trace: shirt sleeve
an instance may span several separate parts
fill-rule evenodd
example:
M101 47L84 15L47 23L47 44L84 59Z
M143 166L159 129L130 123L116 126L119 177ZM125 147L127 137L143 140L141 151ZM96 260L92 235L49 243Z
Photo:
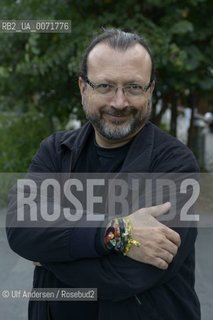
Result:
M135 261L127 257L120 254L112 254L104 257L92 259L82 259L77 261L66 263L52 263L48 264L44 263L42 266L51 272L65 285L69 287L97 288L99 299L117 301L123 300L129 297L139 294L170 281L175 277L180 270L187 275L187 271L192 272L194 255L194 243L196 236L196 230L184 228L178 231L181 236L182 243L176 256L167 270L161 270L153 266Z
M13 251L25 258L32 261L61 262L73 261L82 258L96 258L109 253L109 251L105 249L101 241L103 230L100 224L95 227L85 228L77 227L79 226L72 227L71 223L65 221L63 227L53 227L32 226L29 224L20 223L17 218L17 195L18 191L15 187L11 189L9 197L9 202L6 225L6 230L9 244ZM40 148L34 157L29 169L28 178L32 175L39 175L60 172L60 162L61 156L57 147L55 135L53 135L42 141Z

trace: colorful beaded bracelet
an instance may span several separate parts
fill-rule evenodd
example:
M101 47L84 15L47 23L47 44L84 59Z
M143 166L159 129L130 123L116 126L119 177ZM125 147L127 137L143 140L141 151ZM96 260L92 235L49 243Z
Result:
M125 256L133 245L137 246L138 247L140 246L140 242L136 240L132 239L131 235L132 227L130 222L128 218L114 218L110 223L106 231L104 239L105 247L106 245L107 249L112 250L123 253Z

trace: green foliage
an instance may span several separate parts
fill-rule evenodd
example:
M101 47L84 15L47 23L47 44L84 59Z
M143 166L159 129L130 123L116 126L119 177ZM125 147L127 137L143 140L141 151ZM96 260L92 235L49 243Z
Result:
M45 119L43 115L33 112L29 112L18 115L12 114L0 114L0 137L1 135L0 144L0 172L26 172L29 165L32 159L32 155L36 152L42 139L43 139L50 134L48 119Z
M7 207L8 203L8 196L9 192L12 188L17 182L17 179L25 178L23 173L4 173L0 172L0 209L5 208Z

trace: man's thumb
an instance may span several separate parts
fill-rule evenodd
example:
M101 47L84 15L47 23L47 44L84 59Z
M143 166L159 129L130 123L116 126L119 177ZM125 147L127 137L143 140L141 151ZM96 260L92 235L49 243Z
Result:
M168 212L171 207L171 203L169 202L168 202L158 205L150 207L146 209L146 212L154 217L158 217Z

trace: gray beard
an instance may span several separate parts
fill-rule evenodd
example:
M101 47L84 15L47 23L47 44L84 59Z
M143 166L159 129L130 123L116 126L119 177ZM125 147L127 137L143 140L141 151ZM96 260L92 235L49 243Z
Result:
M142 121L136 120L130 122L132 123L121 124L123 125L117 124L111 125L107 124L105 120L101 119L96 119L96 117L92 116L86 118L92 123L92 124L99 133L104 137L109 140L120 140L125 138L133 134L139 130L143 125Z
M142 113L142 112L138 113L138 110L136 113L132 113L132 116L129 122L123 123L115 122L112 124L108 124L106 120L102 118L101 119L101 114L95 113L91 114L88 110L87 106L84 103L83 107L87 118L98 132L105 138L108 140L121 140L126 138L131 135L133 135L139 131L144 125L148 120L150 118L151 110L151 98L148 104L146 112Z

